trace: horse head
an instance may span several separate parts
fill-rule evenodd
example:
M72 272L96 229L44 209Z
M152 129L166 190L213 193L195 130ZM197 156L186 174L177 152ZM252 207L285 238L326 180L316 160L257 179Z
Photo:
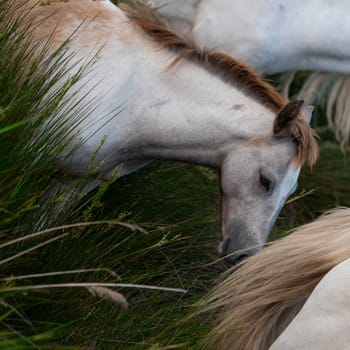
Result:
M268 136L250 138L247 142L236 145L228 154L222 164L221 169L222 215L222 240L219 246L219 254L231 263L236 263L246 257L256 254L264 245L280 211L288 197L294 192L297 186L297 181L302 163L307 159L312 166L317 157L317 147L309 124L313 110L313 106L303 106L303 101L295 101L287 104L279 111L273 125L273 129Z

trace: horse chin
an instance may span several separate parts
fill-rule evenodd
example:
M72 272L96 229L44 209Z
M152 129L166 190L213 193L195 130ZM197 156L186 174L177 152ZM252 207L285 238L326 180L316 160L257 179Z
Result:
M224 260L228 268L228 271L230 274L235 272L238 270L249 260L250 256L247 255L243 256L243 255L238 258L234 260L233 260L229 258L224 258Z
M233 271L234 271L244 264L250 256L248 255L243 254L241 255L240 255L236 258L233 257L235 256L228 256L224 257L223 256L224 260L229 267L232 267Z

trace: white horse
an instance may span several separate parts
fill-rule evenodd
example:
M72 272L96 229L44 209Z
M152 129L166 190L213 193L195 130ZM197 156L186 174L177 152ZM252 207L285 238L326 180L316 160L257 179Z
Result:
M199 46L209 48L214 48L225 51L255 67L260 74L271 74L288 71L301 70L344 72L350 73L350 49L348 44L350 37L350 25L346 20L346 16L350 11L350 2L342 0L337 0L330 2L326 0L289 1L285 0L274 1L266 0L249 0L245 1L235 0L148 0L147 2L159 8L159 13L167 18L184 31L192 30L194 39Z
M313 222L297 229L287 237L273 243L259 254L246 260L237 270L223 280L204 303L206 310L220 309L217 324L207 340L205 348L225 350L300 350L341 350L350 349L350 209L337 209Z
M295 190L301 165L307 160L311 165L317 158L317 147L312 131L307 122L311 119L312 107L305 106L299 101L286 104L279 94L268 84L264 82L246 65L225 54L199 50L195 45L170 31L154 15L124 6L122 10L108 1L76 0L46 3L43 7L34 0L25 3L25 7L32 6L31 16L35 22L32 41L36 42L50 37L53 50L61 45L80 24L80 28L70 40L68 53L75 51L73 59L78 62L98 51L99 58L94 65L93 74L82 80L72 96L78 100L90 92L89 97L100 100L94 109L94 114L89 114L80 124L72 146L80 145L74 154L61 164L73 177L83 176L91 166L91 159L93 155L97 169L93 175L89 189L97 185L100 180L106 179L121 165L119 175L124 175L134 171L154 159L174 160L195 163L217 169L221 175L222 207L222 241L219 252L224 256L240 251L227 259L234 261L257 252L265 242L279 212L288 196ZM118 106L124 107L115 118L111 118Z
M342 350L350 348L350 257L348 259L337 265L329 272L325 276L316 287L301 310L281 335L276 340L270 348L270 350L296 350L300 349L321 350Z
M220 49L252 65L261 74L270 74L301 70L321 71L330 73L316 73L311 75L298 96L310 102L314 101L320 96L328 95L327 114L331 126L335 128L338 139L344 144L349 141L350 127L350 101L348 97L350 89L350 78L336 73L350 73L350 25L346 18L350 10L350 2L345 0L337 0L333 1L323 0L292 1L286 0L272 1L266 0L147 0L148 3L159 8L159 13L178 29L184 32L191 31L195 42L201 47Z

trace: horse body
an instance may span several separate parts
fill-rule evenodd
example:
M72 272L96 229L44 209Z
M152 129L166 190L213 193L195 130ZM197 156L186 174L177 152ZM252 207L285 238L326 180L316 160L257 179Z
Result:
M220 309L215 329L209 334L204 348L227 350L235 349L240 350L279 350L306 349L310 350L323 349L347 349L350 345L349 327L350 321L350 208L341 208L330 212L311 223L298 228L285 238L273 242L260 253L248 259L236 270L221 281L204 303L204 310Z
M99 99L94 115L83 120L79 128L80 138L86 140L74 155L75 176L86 172L90 160L86 155L97 149L103 137L107 139L98 155L98 162L105 161L106 165L99 171L108 173L118 164L126 162L121 170L121 175L129 172L128 159L134 162L152 159L165 159L186 161L218 168L228 149L237 147L236 143L243 139L249 139L256 135L263 135L270 131L276 114L236 89L227 87L227 83L204 70L199 65L189 62L183 64L176 70L176 74L164 72L167 66L174 58L174 54L165 50L160 51L158 47L134 26L128 23L128 19L122 11L107 1L103 1L90 8L92 18L96 16L76 37L71 45L71 50L76 52L74 60L78 62L102 50L100 56L93 66L93 80L88 75L73 92L81 98L92 89ZM50 12L55 13L59 25L56 37L57 45L61 44L81 23L89 13L73 6L74 0L66 4L60 4L61 10L58 14L54 5ZM37 36L48 37L53 30L53 24L46 27L46 34L40 27ZM105 18L99 18L103 5L114 14ZM97 124L90 119L100 117ZM118 114L115 118L111 118L113 113ZM43 16L48 14L46 7ZM72 20L72 13L76 15Z
M349 348L350 344L350 307L349 303L350 299L350 258L335 266L330 270L316 287L301 310L292 321L282 334L278 337L269 350L291 350L295 349L326 350L330 349L341 350Z
M184 31L193 30L194 40L203 47L220 49L230 53L255 67L260 74L271 74L294 70L306 70L342 72L350 73L350 51L348 45L350 34L350 26L344 19L344 14L350 12L350 3L342 0L338 0L331 3L327 0L291 1L250 0L242 2L238 0L223 0L219 3L215 0L207 0L193 1L188 15L183 13L184 6L183 1L175 0L152 0L148 2L155 6L161 6L158 12Z
M98 150L95 161L97 170L90 189L97 185L96 179L107 179L120 164L119 176L130 173L153 159L178 160L209 166L221 171L221 187L223 195L222 243L220 252L224 255L237 250L247 250L237 256L254 254L263 245L279 211L288 196L295 188L301 165L306 158L314 158L316 150L311 130L305 121L310 119L312 110L297 103L284 106L284 101L272 88L258 78L249 68L225 55L208 53L202 60L203 53L194 48L158 23L143 17L129 8L122 11L108 1L87 1L73 0L46 6L36 5L32 11L33 18L39 19L40 24L34 31L34 40L42 40L55 31L53 38L53 49L61 45L68 36L81 26L71 39L68 53L74 52L73 61L80 62L97 53L98 57L90 74L81 80L71 93L75 100L88 96L99 102L80 124L72 146L79 145L73 155L61 165L68 169L73 177L82 175L89 169L92 155ZM243 71L243 83L238 82L232 83L225 75L237 77ZM184 56L190 51L199 59L189 59ZM167 39L152 38L155 32ZM173 48L177 42L180 49Z

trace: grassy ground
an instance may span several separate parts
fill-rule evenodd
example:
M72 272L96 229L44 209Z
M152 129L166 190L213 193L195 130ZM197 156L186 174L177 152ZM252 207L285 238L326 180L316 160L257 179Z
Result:
M37 129L50 117L57 113L57 106L71 86L71 81L48 103L42 104L44 95L60 76L51 72L46 76L40 75L42 66L28 59L32 55L23 48L26 39L13 40L14 27L5 18L7 0L0 3L0 57L0 131L2 152L0 156L1 185L0 208L0 350L48 349L52 350L87 349L91 350L138 349L196 349L210 326L210 320L197 318L186 319L196 308L195 303L209 291L218 276L227 266L217 260L216 247L220 234L220 204L217 175L211 171L197 166L174 163L155 162L134 174L120 179L110 186L89 195L40 229L45 229L80 222L105 222L70 228L66 227L6 246L2 245L18 237L26 237L38 230L38 221L42 216L38 200L57 176L57 154L65 145L53 134L46 136L34 147L29 147ZM322 140L321 159L312 171L305 169L302 174L298 192L282 212L272 233L272 239L285 235L289 229L312 220L321 212L337 205L350 206L350 191L349 180L350 162L334 143ZM117 288L128 299L129 308L126 312L119 304L92 296L86 289L48 288L37 291L20 290L4 293L5 288L31 285L97 281L101 282L132 283L187 289L188 294L160 291L148 291L143 289ZM118 225L116 221L140 225L146 231L134 230ZM51 272L82 270L78 273L50 276L42 275ZM9 276L43 274L39 277L29 277L19 280L8 280ZM31 75L24 79L22 67L32 63ZM7 258L27 251L26 255L4 262ZM45 212L54 206L45 204Z

